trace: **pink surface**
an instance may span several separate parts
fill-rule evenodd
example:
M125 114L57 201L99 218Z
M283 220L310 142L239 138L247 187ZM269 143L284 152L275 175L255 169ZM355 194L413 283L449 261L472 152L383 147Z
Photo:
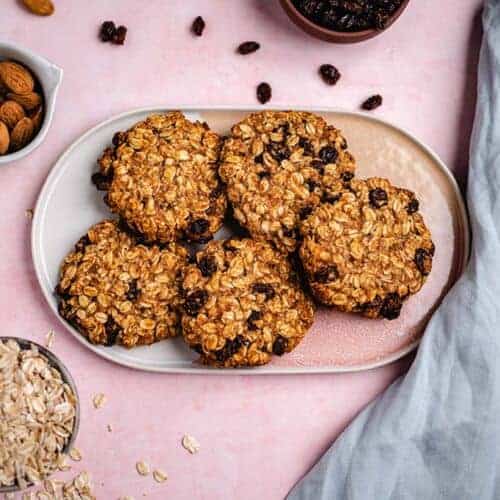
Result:
M355 46L334 46L307 37L290 23L274 0L203 0L137 1L59 0L55 17L37 18L24 13L14 0L0 6L0 39L21 43L63 67L65 75L55 119L45 143L31 156L0 169L2 192L0 199L0 318L3 334L22 336L43 342L46 331L53 326L58 331L54 351L64 360L77 381L82 401L82 424L77 444L85 458L73 470L88 469L95 481L98 499L113 499L128 494L140 498L213 499L274 499L283 497L362 407L407 368L408 360L363 374L251 378L247 376L224 377L171 376L142 373L116 366L93 355L62 330L45 304L32 269L29 245L30 224L23 212L33 206L39 189L54 160L76 137L92 125L116 113L145 105L254 104L254 86L263 79L272 83L275 104L333 106L355 109L366 96L378 91L385 96L384 106L376 113L408 129L431 147L463 178L467 162L467 149L473 110L475 62L480 33L472 25L481 0L414 1L392 29L377 39ZM99 22L109 18L128 25L129 34L125 47L106 46L95 40ZM161 486L136 474L133 466L140 458L168 472L169 480ZM336 64L344 75L335 88L326 87L316 75L317 67L326 61ZM262 43L262 51L244 58L233 53L236 44L252 38ZM193 17L202 14L208 23L204 37L194 40L187 30ZM187 431L201 442L201 451L193 457L180 447L180 439ZM90 397L96 392L106 392L110 402L101 410L93 410ZM445 27L436 27L434 20L445 20ZM113 433L106 432L107 423L113 424Z

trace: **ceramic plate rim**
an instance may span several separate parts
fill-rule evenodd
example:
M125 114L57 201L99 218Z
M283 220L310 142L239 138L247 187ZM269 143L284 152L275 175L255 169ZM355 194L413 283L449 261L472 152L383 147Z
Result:
M148 366L144 364L115 358L112 351L106 351L90 343L64 321L60 316L49 292L43 284L42 271L44 264L41 253L41 230L43 226L45 210L51 194L61 175L65 172L64 163L66 158L90 136L96 133L99 129L119 120L124 119L136 114L162 112L175 109L188 113L202 111L232 111L253 112L259 110L276 110L281 111L293 109L289 106L277 106L258 108L252 106L210 105L189 105L173 107L159 105L138 108L117 114L97 124L76 138L55 161L40 191L35 206L31 232L31 251L35 274L47 304L63 326L79 342L99 356L109 361L138 370L160 373L178 373L206 375L273 375L339 373L350 373L370 370L390 364L402 358L414 350L419 344L423 336L401 349L385 357L359 365L339 366L303 367L269 367L225 369L190 367L168 367ZM390 127L411 140L430 156L445 176L454 193L460 218L463 224L463 253L458 281L466 266L470 250L470 227L465 202L457 182L452 172L433 150L406 130L384 119L361 112L345 110L340 108L305 106L293 106L294 110L321 113L336 113L359 117Z

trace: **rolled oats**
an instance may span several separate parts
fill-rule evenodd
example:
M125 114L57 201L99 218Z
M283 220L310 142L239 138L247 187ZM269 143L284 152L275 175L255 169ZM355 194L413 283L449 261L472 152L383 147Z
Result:
M324 119L311 113L288 111L290 112L263 111L251 115L232 127L230 137L224 144L219 172L223 181L227 183L228 197L233 204L235 218L248 229L254 238L272 241L281 251L290 252L296 250L298 238L298 225L303 218L322 201L334 199L353 176L355 168L354 158L347 150L347 144L340 131L326 123Z
M99 409L103 407L106 404L107 400L106 396L102 393L97 393L99 394L94 395L92 400L95 409Z
M149 475L150 471L149 465L143 461L140 461L136 463L136 469L139 474L143 476L145 476Z
M434 251L431 235L420 213L418 200L411 191L392 186L386 179L373 178L365 180L352 180L349 192L345 191L334 204L322 204L302 224L301 231L304 238L299 252L313 293L320 302L348 312L358 312L368 317L392 319L398 318L404 299L420 290L431 270Z
M188 266L184 275L183 285L184 299L184 312L182 320L184 338L190 347L199 353L201 362L220 367L252 366L265 364L271 360L272 354L281 355L292 350L302 339L313 321L314 306L301 289L286 257L267 243L248 239L234 240L212 241L196 257L196 263Z
M153 472L153 477L156 482L160 483L165 482L168 478L167 474L165 474L162 470L158 469L155 469Z
M74 447L69 451L69 457L74 461L80 461L82 460L82 456L81 452L78 448Z
M182 439L182 445L189 453L194 454L198 452L200 448L200 445L198 441L192 436L188 434L185 434Z
M187 250L177 243L170 243L161 248L157 245L147 246L137 243L134 238L121 230L116 221L104 221L88 229L88 233L76 243L75 250L68 255L63 262L57 292L60 296L59 313L93 343L108 345L119 343L129 347L151 343L178 335L180 327L180 316L178 310L180 303L179 289L181 272L187 259Z
M206 241L221 227L226 207L226 197L218 178L217 167L221 139L204 124L189 122L181 112L171 112L161 115L152 115L126 132L120 132L115 136L113 148L107 148L99 161L100 172L94 174L93 179L98 188L107 191L105 201L113 212L119 214L129 226L141 234L148 241L170 242L183 237L195 241Z
M22 490L31 483L37 483L46 478L56 470L64 457L63 453L74 430L76 410L76 397L71 388L63 380L61 374L35 347L23 350L15 340L0 341L0 437L0 486L11 486L17 484Z

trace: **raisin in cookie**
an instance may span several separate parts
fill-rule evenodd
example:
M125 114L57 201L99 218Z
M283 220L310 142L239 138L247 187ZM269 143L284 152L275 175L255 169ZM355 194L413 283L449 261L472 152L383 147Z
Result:
M183 238L203 242L209 240L222 224L226 206L226 197L216 171L221 139L204 124L187 120L181 112L170 112L162 115L152 115L126 132L118 132L113 139L114 147L106 149L98 162L99 170L92 178L98 189L107 191L105 201L113 212L117 214L134 230L142 234L147 242L168 242Z
M63 262L58 286L56 291L60 298L59 313L92 343L105 345L122 344L128 347L152 343L165 338L176 336L180 330L180 279L183 268L187 262L187 250L174 242L161 247L155 245L149 247L137 244L134 238L120 229L116 221L104 221L90 228L86 235L79 240L74 249Z
M267 243L248 239L209 242L205 249L196 255L196 264L188 265L183 278L184 312L182 319L183 335L189 346L200 354L202 362L213 366L226 367L254 366L269 363L273 354L280 356L296 347L312 324L314 313L314 305L301 289L286 257Z
M299 223L322 201L332 201L337 199L342 188L349 183L354 174L355 164L353 157L347 150L347 144L340 131L328 125L322 117L310 113L290 111L286 112L264 111L250 115L232 128L230 137L226 140L221 157L220 176L227 185L229 199L232 203L237 220L248 229L252 237L273 242L283 252L293 252L297 246Z
M434 248L430 233L419 211L419 203L412 192L392 186L386 179L373 178L365 180L352 180L350 190L343 193L337 203L320 205L303 223L301 229L303 240L299 253L308 277L313 294L321 302L347 312L359 312L368 317L394 319L398 317L404 300L411 294L418 293L431 270Z

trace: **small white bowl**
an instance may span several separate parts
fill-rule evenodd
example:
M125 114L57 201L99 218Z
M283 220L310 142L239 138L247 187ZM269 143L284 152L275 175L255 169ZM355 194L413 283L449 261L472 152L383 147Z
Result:
M43 122L41 127L32 141L23 148L15 152L4 155L0 155L0 166L7 163L17 160L29 154L41 144L45 138L53 118L58 90L62 80L63 74L63 70L42 57L18 45L0 41L0 60L11 60L20 62L28 68L34 75L37 79L42 89L44 98L44 113Z

